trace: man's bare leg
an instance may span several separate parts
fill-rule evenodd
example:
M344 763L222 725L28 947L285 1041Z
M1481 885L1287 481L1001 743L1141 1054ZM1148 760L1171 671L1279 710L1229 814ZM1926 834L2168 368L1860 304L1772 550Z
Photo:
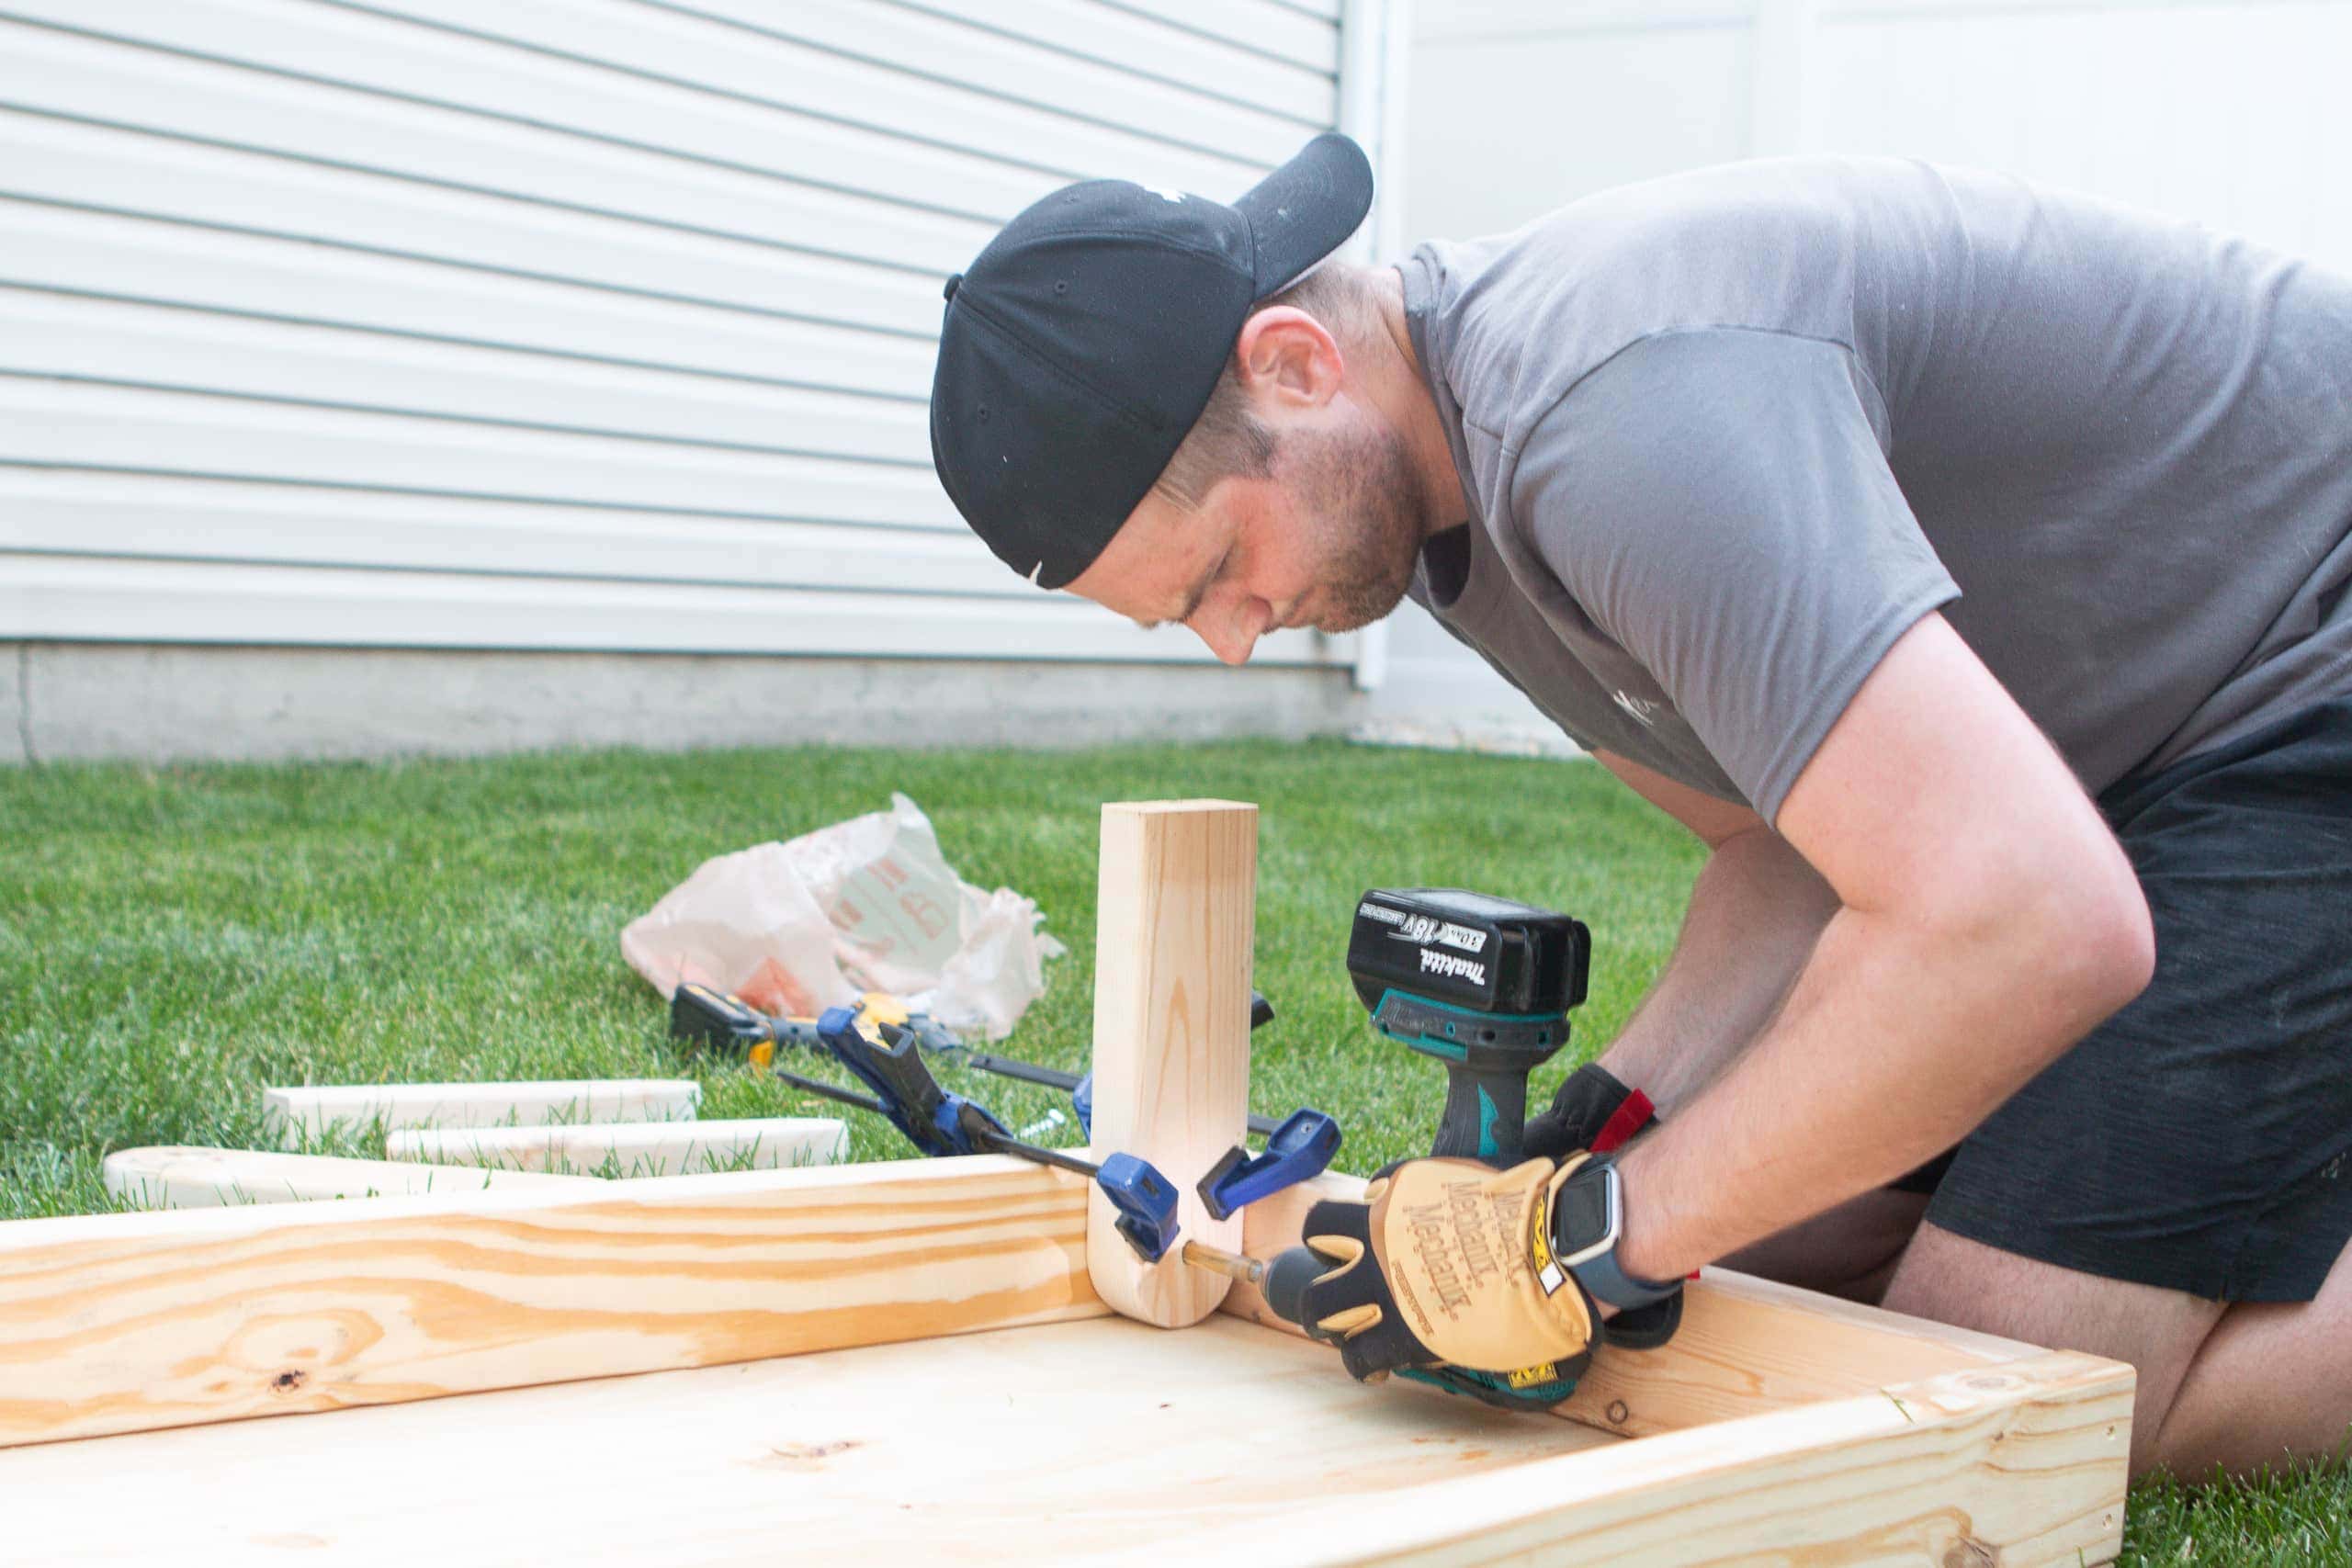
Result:
M2315 1300L2306 1303L2234 1303L2228 1308L2192 1361L2156 1434L2154 1461L2187 1481L2204 1480L2215 1468L2239 1474L2264 1465L2341 1455L2352 1440L2352 1246L2337 1257Z
M1918 1226L1928 1202L1928 1194L1883 1189L1863 1194L1721 1259L1723 1267L1852 1301L1876 1304Z
M2244 1310L2179 1292L2104 1278L2038 1261L1961 1237L1932 1224L1921 1224L1886 1290L1883 1304L1893 1310L2054 1348L2076 1349L2129 1362L2138 1371L2131 1462L2133 1476L2173 1459L2164 1440L2168 1418L2201 1350L2227 1313ZM2305 1359L2242 1370L2260 1389L2250 1408L2297 1404L2296 1385L2324 1378L2315 1361ZM2291 1426L2265 1412L2259 1430L2244 1436L2275 1456L2290 1440Z
M2187 1481L2341 1456L2352 1450L2352 1247L2337 1258L2315 1300L2307 1303L2226 1303L2039 1263L1921 1223L1925 1195L1886 1190L1866 1194L1724 1259L1724 1266L1800 1287L2052 1348L2078 1349L2130 1362L2139 1371L2132 1471L2163 1469Z

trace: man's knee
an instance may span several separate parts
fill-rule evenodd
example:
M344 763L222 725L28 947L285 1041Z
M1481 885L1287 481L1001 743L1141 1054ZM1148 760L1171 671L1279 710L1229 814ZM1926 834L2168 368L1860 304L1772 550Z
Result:
M2195 1355L2155 1438L2155 1461L2185 1480L2200 1481L2219 1471L2235 1475L2282 1463L2339 1460L2352 1440L2352 1244L2343 1248L2313 1301L2241 1303L2231 1305Z
M1858 1301L1876 1302L1891 1271L1918 1227L1928 1199L1923 1194L1882 1190L1866 1193L1722 1259L1723 1266L1788 1284Z
M1882 1303L1890 1310L2052 1348L2077 1350L2131 1363L2137 1372L2132 1468L2136 1475L2154 1460L2158 1435L2190 1364L2224 1310L2224 1304L2177 1291L2101 1277L2022 1257L1922 1223L1889 1283Z

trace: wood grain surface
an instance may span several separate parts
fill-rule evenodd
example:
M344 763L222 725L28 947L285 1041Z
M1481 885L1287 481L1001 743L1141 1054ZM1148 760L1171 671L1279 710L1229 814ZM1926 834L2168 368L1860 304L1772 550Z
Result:
M1354 1385L1315 1346L1221 1316L1183 1336L1108 1318L684 1371L498 1393L432 1404L0 1452L11 1551L43 1565L237 1562L413 1563L424 1517L440 1562L862 1562L1219 1564L1564 1563L1642 1568L1736 1562L2025 1568L2108 1561L2120 1540L2130 1371L2074 1354L2048 1355L1650 1438L1623 1440L1570 1423L1506 1414L1418 1387ZM121 1506L132 1476L140 1506Z
M646 1183L12 1222L0 1227L0 1445L432 1397L456 1393L732 1361L1102 1314L1086 1277L1082 1179L1001 1156L674 1178Z
M1901 1564L1927 1568L2055 1568L2109 1562L2120 1549L2133 1381L2129 1366L2074 1353L2052 1352L1747 1418L1716 1422L1374 1495L1310 1500L1250 1534L1250 1561L1294 1564L1577 1564L1578 1568L1682 1568L1736 1563L1803 1568ZM1137 1540L1121 1553L1088 1560L1136 1565L1193 1560Z
M1250 1004L1254 916L1257 812L1255 807L1217 800L1107 805L1102 808L1093 1050L1092 1145L1097 1156L1121 1150L1150 1162L1178 1187L1182 1235L1230 1249L1240 1245L1241 1220L1211 1221L1194 1189L1202 1177L1244 1134L1248 1111ZM1223 1276L1185 1265L1174 1251L1159 1264L1144 1264L1114 1229L1117 1213L1098 1191L1089 1200L1088 1265L1098 1295L1117 1313L1167 1328L1197 1323L1216 1308L1229 1283Z
M31 1448L0 1453L0 1495L10 1506L0 1561L40 1565L240 1563L529 1564L1035 1564L1147 1543L1168 1562L1280 1563L1251 1545L1291 1510L1326 1497L1362 1499L1617 1441L1568 1425L1499 1416L1434 1393L1390 1398L1338 1376L1310 1347L1224 1317L1179 1336L1111 1318L662 1374L496 1393L423 1404Z

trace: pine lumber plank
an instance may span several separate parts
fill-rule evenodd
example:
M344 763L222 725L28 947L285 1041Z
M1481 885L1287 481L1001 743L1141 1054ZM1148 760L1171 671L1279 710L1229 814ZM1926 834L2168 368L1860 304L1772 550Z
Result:
M388 1130L422 1126L475 1126L692 1119L701 1098L699 1085L686 1078L466 1083L430 1083L272 1087L264 1089L264 1130L289 1149L324 1134L332 1126L358 1132L379 1122Z
M104 1158L101 1175L108 1191L145 1209L183 1209L413 1194L466 1192L493 1187L579 1188L595 1179L505 1169L458 1168L451 1166L180 1145L160 1145L116 1151Z
M1257 807L1235 802L1196 801L1105 804L1102 811L1093 1053L1092 1145L1098 1155L1122 1150L1151 1163L1178 1187L1181 1235L1230 1249L1241 1241L1241 1218L1211 1221L1194 1189L1210 1167L1244 1134L1248 1112L1250 995L1254 922ZM1115 1312L1164 1327L1195 1325L1217 1307L1230 1283L1223 1276L1186 1266L1174 1252L1158 1264L1144 1264L1114 1230L1116 1213L1099 1192L1089 1197L1088 1265L1096 1291Z
M1953 1568L2041 1568L2109 1562L2120 1551L2134 1374L2127 1365L2072 1352L2051 1352L1991 1367L1957 1371L1856 1396L1601 1447L1381 1495L1307 1503L1252 1532L1252 1560L1303 1564L1412 1564L1441 1568L1534 1562L1667 1568L1739 1562L1821 1565L1909 1563ZM1141 1545L1099 1561L1141 1565L1169 1559Z
M596 1172L611 1162L622 1179L655 1178L737 1169L763 1169L838 1164L848 1156L846 1124L834 1118L752 1118L683 1122L612 1122L589 1125L475 1128L422 1127L388 1133L386 1151L391 1161L489 1168L503 1172Z
M0 1446L778 1356L1102 1314L1086 1275L1082 1179L1001 1156L676 1178L650 1183L18 1221L0 1226Z
M1108 1318L967 1336L949 1349L912 1343L338 1414L327 1443L309 1423L256 1423L0 1453L0 1494L12 1497L11 1546L42 1564L249 1562L287 1550L324 1563L413 1562L418 1499L430 1497L436 1536L477 1561L772 1562L795 1551L876 1562L930 1560L950 1540L957 1562L1611 1564L1645 1568L1727 1562L2039 1565L2108 1561L2119 1546L2132 1382L2128 1368L2056 1352L1815 1405L1638 1440L1487 1409L1423 1389L1352 1385L1313 1346L1222 1316L1181 1337ZM119 1507L125 1474L140 1477L141 1509Z
M1484 1472L1618 1440L1565 1425L1502 1417L1429 1391L1389 1398L1337 1376L1311 1346L1223 1318L1180 1336L1110 1315L1088 1321L707 1369L496 1393L429 1404L345 1412L318 1421L263 1422L0 1452L0 1496L13 1498L7 1551L43 1566L159 1562L417 1562L419 1513L429 1508L433 1553L471 1562L1035 1564L1148 1541L1170 1562L1272 1562L1249 1540L1304 1497L1372 1497L1434 1477ZM125 1476L138 1476L141 1506L129 1517L120 1506Z

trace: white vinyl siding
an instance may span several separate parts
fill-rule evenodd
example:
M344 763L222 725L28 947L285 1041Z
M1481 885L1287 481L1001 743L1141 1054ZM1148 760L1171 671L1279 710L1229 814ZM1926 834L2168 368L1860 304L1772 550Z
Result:
M1024 584L968 536L931 472L925 410L943 282L1026 203L1069 180L1114 175L1230 198L1340 112L1338 0L0 0L0 638L1193 661L1205 650ZM1261 661L1347 665L1358 640L1283 632L1261 644Z

